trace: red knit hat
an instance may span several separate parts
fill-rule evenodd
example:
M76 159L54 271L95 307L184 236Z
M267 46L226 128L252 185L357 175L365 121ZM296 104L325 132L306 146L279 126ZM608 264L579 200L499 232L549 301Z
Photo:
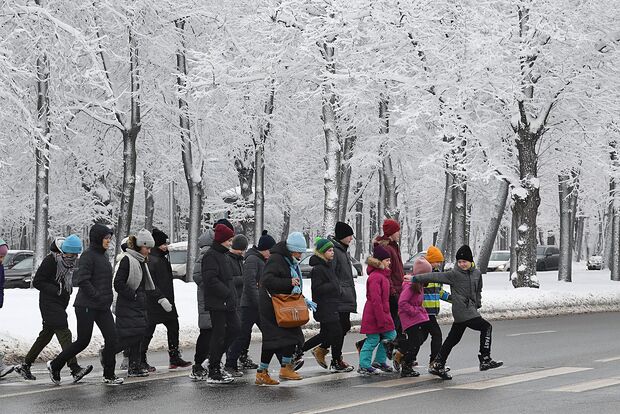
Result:
M234 231L225 225L223 224L219 224L215 226L215 232L214 241L218 243L222 243L234 237Z
M383 223L383 230L384 236L389 237L396 233L396 232L400 231L400 226L398 222L394 220L390 219L386 219Z

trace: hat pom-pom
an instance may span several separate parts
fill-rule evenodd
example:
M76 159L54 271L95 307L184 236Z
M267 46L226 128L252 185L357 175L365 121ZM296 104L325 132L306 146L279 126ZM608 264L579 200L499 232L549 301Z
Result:
M263 230L262 232L262 236L264 236L268 234L268 231L267 230Z

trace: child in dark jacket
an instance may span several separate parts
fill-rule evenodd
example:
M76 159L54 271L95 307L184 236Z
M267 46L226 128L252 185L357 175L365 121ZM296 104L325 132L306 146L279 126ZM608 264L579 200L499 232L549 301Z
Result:
M394 371L386 363L386 347L379 343L386 340L391 341L396 338L396 333L394 323L390 313L390 305L389 301L390 291L390 253L380 245L375 245L372 257L368 259L368 268L367 272L369 276L367 282L366 303L364 307L360 332L367 335L360 352L360 366L357 372L363 375L376 375L382 372L390 372ZM378 348L373 363L371 363L374 349Z

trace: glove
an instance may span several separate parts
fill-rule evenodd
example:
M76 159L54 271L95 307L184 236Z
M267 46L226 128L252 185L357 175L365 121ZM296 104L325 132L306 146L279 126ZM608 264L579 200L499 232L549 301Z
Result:
M305 302L309 310L313 311L311 312L316 312L317 310L317 304L311 300L307 298L305 298Z
M159 300L158 301L158 302L167 313L171 312L173 308L172 305L167 298L163 298Z
M294 286L291 293L294 294L301 294L302 292L301 288L298 286Z

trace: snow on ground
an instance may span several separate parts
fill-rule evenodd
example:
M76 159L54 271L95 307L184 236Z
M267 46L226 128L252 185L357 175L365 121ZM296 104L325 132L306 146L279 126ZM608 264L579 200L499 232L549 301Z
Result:
M574 263L573 283L559 282L555 271L538 273L541 289L513 289L508 273L500 272L490 273L484 276L483 305L481 312L488 319L506 319L529 318L563 314L612 311L620 311L620 282L610 281L609 270L597 271L587 271L584 264ZM17 360L25 355L37 336L41 327L41 322L38 304L38 290L8 289L5 293L4 309L0 309L0 352L5 352L8 360ZM180 319L182 347L193 347L198 334L197 321L196 287L194 283L175 282L176 303ZM355 280L358 299L358 313L351 316L353 320L359 322L365 301L365 285L367 277L360 277ZM159 326L151 345L151 349L165 349L167 343L164 326ZM95 328L92 342L85 352L90 355L95 354L103 342L99 330ZM40 357L46 359L56 354L60 348L54 339L49 346ZM446 322L451 320L450 304L443 302L439 320ZM70 328L75 335L75 315L71 306L68 310ZM304 294L311 298L311 281L304 278ZM316 328L316 324L312 322L307 326L308 330ZM260 332L255 332L255 339L260 338Z

